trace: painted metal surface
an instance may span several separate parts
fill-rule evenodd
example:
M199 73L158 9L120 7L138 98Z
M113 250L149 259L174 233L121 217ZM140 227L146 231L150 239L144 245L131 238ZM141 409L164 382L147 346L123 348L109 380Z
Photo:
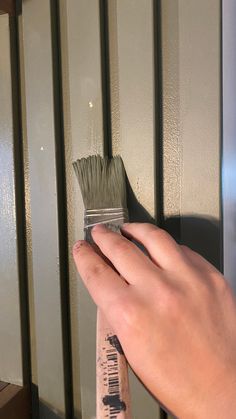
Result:
M22 385L22 364L21 341L20 312L17 249L16 214L14 170L13 135L12 94L10 51L9 20L7 15L0 15L0 110L0 180L0 234L1 238L0 255L0 305L1 309L0 322L0 372L1 380L20 385Z
M55 137L53 90L51 30L50 5L48 1L31 0L23 3L23 16L22 20L23 30L25 81L26 118L29 165L29 171L31 202L32 248L33 281L35 312L35 322L38 372L37 381L40 402L39 407L40 418L61 417L65 417L64 369L63 362L62 331L59 260L58 225L58 212L57 201Z
M173 232L173 223L178 226L178 233L182 241L199 251L219 266L220 250L219 220L220 216L220 0L180 1L162 1L163 91L163 174L164 216L167 228ZM54 96L55 90L52 51L53 42L49 1L28 0L23 2L22 23L20 27L22 88L23 130L24 134L27 234L31 321L31 334L33 383L38 386L40 403L40 419L66 417L64 375L60 272L59 231L58 217L61 212L58 202L55 108ZM69 260L74 398L74 418L95 419L95 341L96 309L75 270L71 249L76 240L83 237L83 205L76 177L73 172L72 161L80 157L104 152L99 0L60 0L63 109L61 113L64 123L68 226L68 250ZM155 144L155 126L154 82L153 4L151 0L126 1L108 0L111 99L112 153L122 155L130 184L128 198L131 220L155 220L155 204L157 200L155 186L155 168L158 149ZM6 379L2 374L2 364L6 372L13 371L12 382L19 384L21 379L20 336L14 183L9 36L6 16L0 16L1 45L0 70L1 105L0 124L1 192L0 209L0 229L2 240L0 251L1 288L0 299L6 318L0 318L1 355L0 360L1 379ZM224 71L224 175L225 247L225 272L233 283L234 261L234 205L233 134L235 129L232 82L235 59L232 44L233 19L235 7L230 0L224 0L225 29L223 33L225 66ZM134 376L131 376L132 406L134 419L161 417L159 407ZM2 345L2 331L7 339L6 346ZM15 352L7 350L10 346Z
M220 210L220 201L221 197L220 184L221 137L220 116L220 21L221 17L220 2L208 1L202 1L198 2L182 0L178 2L167 1L163 3L162 11L163 67L163 119L164 137L163 143L164 179L164 215L166 219L166 227L184 243L195 249L217 266L221 267Z
M131 220L138 219L149 220L154 218L155 201L154 180L154 123L153 119L154 107L153 81L154 77L153 64L153 52L152 1L139 0L122 2L116 1L109 2L110 41L110 67L111 89L112 133L112 146L113 154L120 154L123 159L130 185L130 189L128 202ZM159 408L156 402L144 388L134 375L130 371L131 397L131 402L133 417L138 419L143 417L152 419L159 417Z
M236 139L236 83L235 79L236 63L236 50L235 46L236 32L235 24L236 14L236 3L232 0L223 0L222 5L222 50L223 94L223 176L222 180L223 188L223 216L224 238L224 273L229 280L235 291L236 289L236 280L235 276L236 268L236 242L235 238L236 206Z
M221 82L220 67L220 1L188 1L182 0L175 2L169 0L162 3L163 82L163 123L164 213L166 226L168 230L184 243L201 253L219 267L221 263L220 256L221 251L220 230L220 161L221 157L220 98L220 86Z
M170 0L162 2L162 80L163 102L163 185L164 195L163 199L164 213L164 218L180 217L181 169L181 149L180 126L180 98L179 75L179 32L180 28L179 13L179 2Z
M24 196L25 212L26 234L26 245L27 267L28 295L29 312L30 334L31 379L33 384L37 386L37 358L36 341L35 318L34 292L33 281L32 239L31 209L30 179L29 162L27 132L26 106L25 87L24 49L22 21L22 14L19 18L19 37L20 63L21 101L21 113L22 135L23 140L24 180Z
M221 263L220 256L220 176L221 131L220 122L220 20L220 1L188 1L180 0L179 5L179 117L180 123L179 127L181 146L181 201L180 205L181 223L181 240L192 247L219 267Z
M91 0L72 0L63 2L63 12L62 21L64 25L63 40L63 79L65 130L66 169L68 201L68 223L70 266L71 310L72 338L72 349L74 384L75 414L77 419L82 408L82 419L96 418L96 374L95 365L96 355L95 350L96 328L96 308L76 272L71 253L72 246L77 239L83 238L83 218L84 208L77 180L72 167L72 161L90 154L103 154L103 130L100 53L99 1Z

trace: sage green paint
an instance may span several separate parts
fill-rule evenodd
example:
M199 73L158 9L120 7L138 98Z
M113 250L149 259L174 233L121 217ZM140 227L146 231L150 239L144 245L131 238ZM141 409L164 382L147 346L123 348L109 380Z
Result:
M182 0L176 1L168 0L162 2L163 83L164 151L164 207L165 217L180 217L180 235L183 242L200 251L205 247L209 227L209 232L216 230L220 217L220 85L221 81L220 70L220 1L210 0ZM220 248L219 238L216 231L210 238L211 247ZM205 227L198 230L205 222ZM206 257L211 250L206 250Z
M191 230L186 222L188 216L219 219L220 137L220 1L168 0L162 2L164 122L164 207L166 217L181 215L181 237L191 245ZM32 284L35 314L33 318L36 347L37 372L33 381L38 385L41 404L40 416L46 419L53 415L60 417L65 416L59 275L58 218L55 161L50 9L47 1L28 0L23 3L22 26L22 52L24 61L25 99L25 114L29 161L29 184L32 239ZM146 213L153 217L155 204L154 175L154 136L152 2L143 0L120 2L109 0L109 27L110 25L113 152L122 154L131 185L139 202ZM95 153L103 154L103 141L99 25L99 0L64 0L61 2L63 85L65 131L66 174L68 198L69 254L76 239L83 237L83 203L72 167L72 161ZM4 239L0 255L4 281L2 298L7 320L2 330L7 338L7 347L14 347L15 352L5 350L3 359L8 373L13 371L12 382L21 383L20 338L14 196L11 106L9 93L11 84L10 78L8 26L7 16L0 16L0 22L2 59L0 76L1 94L0 101L5 101L0 114L1 152L7 153L9 166L0 166L2 194L0 228ZM73 375L76 418L95 419L95 348L96 309L76 273L71 255L70 258L71 320L72 328ZM133 376L131 382L134 419L159 417L159 407ZM133 210L139 214L135 203ZM7 179L7 188L2 180ZM205 236L199 239L201 245Z
M29 0L23 3L22 16L22 27L24 63L26 126L28 147L29 169L29 183L31 198L32 261L32 269L35 315L35 325L37 361L37 383L39 394L39 417L47 419L53 415L59 418L65 417L65 400L63 356L61 315L58 234L58 210L57 203L55 137L53 93L52 66L51 33L50 2L46 1Z
M0 305L1 309L0 322L0 374L1 380L15 384L22 385L22 362L21 339L20 312L18 273L17 246L16 213L14 171L13 136L13 132L11 78L9 23L8 15L0 15L0 110L0 188L0 235L1 239L0 252Z
M123 159L130 184L138 202L131 206L131 218L139 209L140 204L148 215L154 219L155 198L154 181L154 141L154 82L153 53L153 5L151 0L147 1L141 0L135 2L130 0L123 2L112 0L109 4L110 36L111 82L112 124L112 148L114 154L120 154ZM159 417L159 406L130 370L131 402L133 417L139 419L153 419Z
M71 163L79 158L98 153L103 155L103 133L102 110L101 81L100 52L99 0L68 0L63 2L62 24L63 28L63 84L65 128L66 172L68 204L68 211L69 255L70 259L69 268L70 272L72 347L75 408L76 419L81 413L83 419L91 419L96 417L96 308L76 271L71 252L72 247L76 240L84 238L83 225L84 207L78 183Z

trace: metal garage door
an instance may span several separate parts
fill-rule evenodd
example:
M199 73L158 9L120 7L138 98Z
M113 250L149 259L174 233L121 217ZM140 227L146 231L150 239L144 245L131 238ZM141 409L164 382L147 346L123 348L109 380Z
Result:
M222 269L221 164L221 0L163 0L161 5L158 0L24 0L18 17L0 14L0 231L1 238L0 257L0 310L0 379L20 385L31 382L35 418L95 418L95 308L76 273L70 250L75 240L83 237L83 204L72 168L72 160L95 153L110 155L120 154L123 158L129 181L129 205L131 220L149 220L167 228L177 239L194 248ZM132 407L134 419L166 418L157 403L131 373Z

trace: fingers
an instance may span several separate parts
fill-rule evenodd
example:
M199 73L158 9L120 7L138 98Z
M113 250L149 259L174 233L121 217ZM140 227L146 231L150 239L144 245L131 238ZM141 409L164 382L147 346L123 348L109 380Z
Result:
M100 224L95 227L92 232L93 239L105 256L109 259L120 274L126 279L128 283L133 284L147 279L150 280L155 274L155 279L158 273L158 269L146 255L134 244L121 235L114 232Z
M135 240L143 245L147 250L151 258L157 265L163 269L176 270L181 263L183 262L184 254L181 249L181 248L169 234L165 231L159 228L154 225L146 223L130 223L122 225L122 233L126 236Z
M194 251L190 248L184 245L181 246L182 250L191 261L195 267L210 272L218 272L218 270L209 262L203 257L199 254Z
M86 241L79 241L74 245L73 252L74 261L83 281L94 301L104 312L109 313L115 302L119 300L128 289L128 284L104 261Z

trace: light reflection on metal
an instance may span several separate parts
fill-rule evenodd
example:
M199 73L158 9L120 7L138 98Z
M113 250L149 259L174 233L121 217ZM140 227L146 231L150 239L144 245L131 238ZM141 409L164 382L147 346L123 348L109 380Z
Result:
M222 66L223 118L223 151L222 172L223 226L224 262L224 274L229 280L235 291L236 289L236 140L236 83L235 77L236 67L236 29L235 25L236 13L236 2L233 0L223 0L222 5Z

